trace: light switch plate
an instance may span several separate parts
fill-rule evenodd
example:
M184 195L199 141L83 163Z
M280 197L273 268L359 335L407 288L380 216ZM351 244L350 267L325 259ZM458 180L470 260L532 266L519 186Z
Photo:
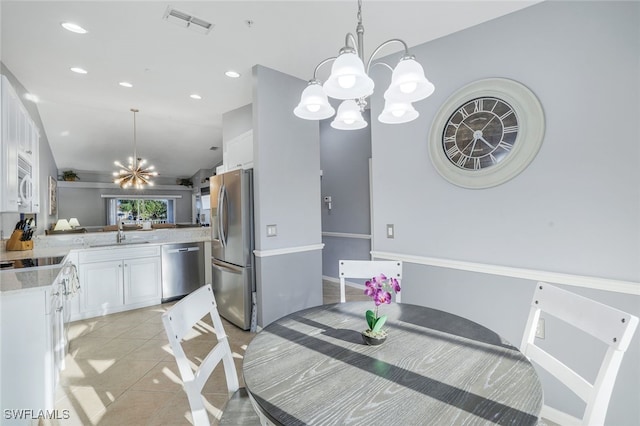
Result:
M387 238L393 239L395 234L394 231L394 225L392 224L388 224L386 225L387 233Z
M277 225L273 224L271 225L267 225L267 237L272 237L277 236Z

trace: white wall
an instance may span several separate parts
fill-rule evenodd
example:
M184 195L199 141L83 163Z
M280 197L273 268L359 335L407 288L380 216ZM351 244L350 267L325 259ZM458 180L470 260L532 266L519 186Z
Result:
M519 344L535 280L504 277L423 265L430 258L557 272L624 281L625 292L596 291L572 286L567 288L640 315L640 132L637 120L640 115L640 2L546 2L411 49L437 88L433 96L415 104L421 116L410 124L394 126L372 122L374 224L374 252L385 252L388 257L406 258L403 301L444 309L489 326L515 344ZM428 156L428 136L434 115L450 94L469 82L488 77L503 77L517 80L530 88L540 99L546 116L546 132L542 148L530 166L513 180L494 188L479 190L462 189L447 182L435 171ZM640 393L640 340L637 333L622 365L609 410L607 425L637 425L640 415L637 397ZM568 348L568 356L588 372L592 372L596 362L585 355L594 353L572 334L563 334L557 349ZM577 413L578 404L543 377L547 400ZM388 85L391 73L379 66L373 75L378 88ZM372 117L381 113L383 90L378 89L372 100ZM385 224L395 224L395 239L385 239Z

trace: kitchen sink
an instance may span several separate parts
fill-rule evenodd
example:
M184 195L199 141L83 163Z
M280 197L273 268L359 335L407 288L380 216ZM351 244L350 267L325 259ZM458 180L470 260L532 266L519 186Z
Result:
M103 247L123 246L127 246L143 244L147 244L150 242L148 241L122 241L124 242L116 243L118 242L112 243L103 243L93 244L89 245L90 248Z

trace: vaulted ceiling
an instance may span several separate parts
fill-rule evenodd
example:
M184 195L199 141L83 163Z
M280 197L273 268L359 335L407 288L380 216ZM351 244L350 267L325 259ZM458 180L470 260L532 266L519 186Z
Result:
M189 177L199 170L214 167L222 158L222 114L251 102L252 86L251 68L257 63L308 81L320 60L336 55L344 43L346 33L355 32L357 1L76 1L2 1L0 5L1 33L0 59L33 96L36 102L58 169L107 172L114 171L113 160L124 160L133 154L133 115L129 109L137 107L137 143L139 156L146 158L165 177ZM365 28L365 56L386 39L399 38L414 46L528 6L536 2L514 1L365 1L363 5L363 20ZM214 25L207 35L163 19L168 6ZM74 22L89 31L85 34L76 34L61 28L62 22ZM242 75L234 80L224 75L227 70L237 71ZM418 58L428 75L430 58ZM70 71L70 67L82 67L88 74L77 74ZM393 53L397 48L391 46L382 51L382 55ZM325 79L330 67L325 67L318 77ZM119 86L124 81L131 83L131 88ZM201 95L200 101L189 97L193 94Z

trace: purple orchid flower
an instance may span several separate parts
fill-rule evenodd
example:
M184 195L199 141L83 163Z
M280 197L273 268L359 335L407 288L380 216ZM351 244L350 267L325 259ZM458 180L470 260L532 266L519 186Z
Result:
M399 283L397 279L393 278L392 280L391 278L391 285L394 292L397 293L401 291L401 288Z
M370 331L379 332L386 321L387 317L386 315L378 316L378 309L381 304L391 304L392 293L399 293L401 289L400 284L396 278L387 278L384 274L380 274L375 276L365 282L365 287L364 294L371 298L375 305L375 313L372 309L367 311L365 316Z

